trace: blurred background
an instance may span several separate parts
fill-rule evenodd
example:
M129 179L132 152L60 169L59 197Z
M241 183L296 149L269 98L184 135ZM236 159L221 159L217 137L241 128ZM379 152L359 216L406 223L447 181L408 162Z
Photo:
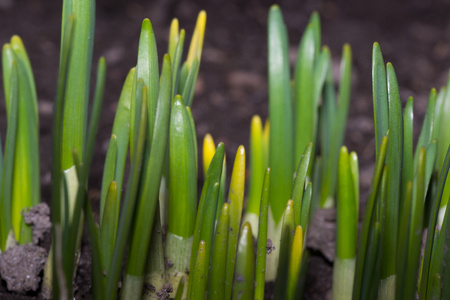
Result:
M108 64L105 99L90 184L91 199L98 199L104 159L112 126L116 105L125 76L136 63L137 50L141 21L149 17L154 27L160 58L167 50L169 27L172 18L177 17L190 40L198 12L204 8L208 15L203 54L193 107L200 146L206 133L211 133L217 143L221 141L225 143L228 158L233 158L240 143L248 148L250 121L253 114L259 114L264 120L267 116L267 16L271 1L207 0L152 0L98 0L94 50L94 69L99 56L105 56ZM374 162L374 138L371 77L371 54L373 42L380 43L386 62L391 61L396 69L403 104L410 95L414 97L415 123L420 124L423 118L429 92L432 87L440 88L446 82L450 65L450 2L446 1L366 1L293 1L278 2L283 12L289 35L291 63L295 61L298 44L311 12L318 11L321 17L323 44L330 46L336 77L338 74L342 45L349 42L353 51L353 82L351 104L345 144L359 154L360 164L362 200L366 198ZM0 43L5 44L14 33L20 35L28 51L35 76L39 103L41 143L41 167L44 200L50 196L50 144L52 111L58 68L62 1L36 0L0 0ZM3 86L0 90L0 132L4 141L6 129ZM311 286L308 299L320 299ZM320 276L329 272L332 265L326 262ZM331 283L325 280L320 288L326 290ZM414 131L417 139L419 128L416 124Z

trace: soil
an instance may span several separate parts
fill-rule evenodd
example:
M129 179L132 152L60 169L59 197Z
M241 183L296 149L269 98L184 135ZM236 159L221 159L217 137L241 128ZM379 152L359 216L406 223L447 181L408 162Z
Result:
M50 209L47 203L41 203L31 208L28 213L24 213L24 220L26 224L32 226L33 236L33 244L37 245L40 241L44 239L45 235L49 233L51 229L50 213Z
M41 279L39 276L43 269L47 259L47 252L44 248L31 244L23 245L12 247L3 252L0 257L0 273L1 277L6 283L9 291L19 294L25 294L30 291L37 291L40 285Z
M206 0L160 0L156 1L136 0L98 0L94 56L94 68L100 55L105 56L108 64L105 99L89 185L89 194L97 213L103 165L117 102L122 84L128 71L135 63L141 22L146 16L151 19L156 33L160 58L166 49L169 24L172 18L178 17L190 40L197 13L202 9L207 10L208 16L203 55L193 108L199 145L207 132L212 134L216 142L224 141L227 151L227 157L232 158L241 143L248 149L250 119L255 114L259 114L264 120L267 116L267 52L266 41L267 13L272 1ZM338 69L342 44L348 43L352 46L354 67L353 72L352 102L349 115L345 144L359 155L361 179L361 200L366 200L374 161L374 134L371 95L371 52L373 41L379 41L386 61L391 61L396 69L400 87L401 98L405 102L408 96L414 96L415 126L416 138L425 111L429 89L444 85L450 65L450 3L442 1L377 1L370 3L358 1L291 0L280 3L288 29L293 61L304 28L312 11L317 10L321 16L323 44L330 46L334 65ZM50 148L52 109L55 92L59 55L61 1L27 0L0 0L0 43L6 43L14 33L21 36L27 48L34 71L39 101L42 199L48 203L50 196ZM305 299L325 299L331 287L331 263L321 251L312 251ZM77 299L89 299L90 277L90 247L86 237L83 241L81 260L77 277ZM0 133L4 138L6 129L4 99L0 96ZM0 299L29 299L5 294L5 283L0 284ZM232 167L229 159L228 170Z

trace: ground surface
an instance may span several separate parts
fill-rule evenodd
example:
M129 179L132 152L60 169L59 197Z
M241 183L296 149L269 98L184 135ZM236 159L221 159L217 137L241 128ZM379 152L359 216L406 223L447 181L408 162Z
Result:
M179 17L181 26L187 30L189 40L199 10L206 9L208 17L203 56L193 110L199 142L208 131L218 141L225 142L228 157L233 157L238 146L242 144L247 147L251 117L255 114L267 117L267 61L266 38L267 13L272 2L251 0L247 1L231 0L176 1L172 0L148 1L102 0L97 3L94 61L104 54L108 64L105 101L90 184L90 195L97 202L104 159L120 89L127 72L135 64L140 24L144 16L151 19L157 36L160 57L166 51L168 28L172 17ZM354 1L291 1L280 2L288 29L293 60L303 30L312 11L318 9L322 20L323 43L329 45L337 68L343 42L352 45L354 61L352 99L345 144L359 154L361 174L362 200L366 197L374 161L374 136L371 97L371 51L373 42L378 41L381 45L386 61L391 61L397 71L403 104L408 96L414 96L415 121L418 125L423 118L428 94L431 87L440 87L445 83L450 62L450 4L446 2L420 1L376 1L377 5ZM42 195L47 202L50 194L50 143L52 112L52 104L55 94L59 48L61 1L27 0L0 0L0 43L6 43L14 33L23 37L35 72L40 114ZM316 252L311 261L305 299L324 299L328 293L331 285L331 264ZM80 288L79 298L87 298L89 266L89 245L82 248L84 254L79 272ZM0 131L4 140L6 124L3 96L0 96ZM1 299L18 299L17 296L1 294L4 286L0 290ZM419 131L416 124L415 133Z

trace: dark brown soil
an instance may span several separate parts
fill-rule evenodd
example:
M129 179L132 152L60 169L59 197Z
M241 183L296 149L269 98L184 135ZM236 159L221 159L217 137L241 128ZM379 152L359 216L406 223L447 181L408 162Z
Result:
M8 290L18 294L25 294L30 291L31 292L36 291L40 288L41 279L39 276L43 269L47 258L47 252L44 248L31 244L24 245L9 248L0 255L0 274L2 279L6 282Z
M160 56L166 51L168 28L172 17L179 17L181 26L187 30L189 41L198 11L205 8L208 17L203 56L193 109L200 145L204 135L209 131L217 141L225 142L228 157L232 159L239 144L248 147L250 119L255 113L267 118L267 61L266 38L267 13L272 1L206 0L188 0L184 1L166 0L151 1L141 0L98 0L94 60L104 55L108 63L105 99L95 157L89 184L91 197L97 210L102 169L116 106L122 83L129 69L135 64L140 26L143 17L151 18L157 36ZM446 2L426 1L376 1L372 3L357 1L301 1L291 0L280 3L288 29L291 46L291 54L295 54L303 30L312 11L318 10L322 19L323 43L329 45L333 55L333 62L338 68L342 44L351 43L354 60L352 98L345 145L359 154L360 164L362 200L366 198L374 161L374 135L371 98L371 49L374 41L380 42L386 61L391 61L396 69L403 102L410 95L414 96L416 135L423 117L430 88L443 86L450 64L450 4ZM27 48L35 74L39 100L41 157L42 193L44 201L50 198L50 144L52 109L58 68L61 1L29 0L0 0L0 42L5 44L14 33L21 36ZM306 299L324 299L331 285L331 266L320 253L313 252L308 276ZM90 281L89 276L90 248L85 238L82 248L82 256L77 279L79 300L89 298ZM6 121L3 97L0 95L0 133L5 137ZM0 287L0 299L16 299L15 296L5 296L3 283Z
M33 233L33 244L37 245L41 241L45 238L45 235L51 231L50 210L48 204L44 202L37 205L31 208L28 213L24 213L24 222L32 227Z

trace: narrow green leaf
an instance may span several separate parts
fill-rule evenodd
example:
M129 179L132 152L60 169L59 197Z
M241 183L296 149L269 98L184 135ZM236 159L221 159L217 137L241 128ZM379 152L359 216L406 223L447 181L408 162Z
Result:
M201 236L207 236L211 234L210 240L212 237L213 229L217 206L217 200L214 196L215 190L219 188L218 181L219 183L222 172L224 153L224 146L222 142L218 146L214 156L208 169L200 198L196 220L195 225L193 244L190 261L190 270L194 269L198 244L202 240ZM191 295L192 286L191 281L188 282L188 295Z
M189 295L188 299L205 299L206 288L207 278L207 273L208 257L206 253L206 243L202 240L199 244L194 266L191 270L192 274L189 282L189 286L192 286L192 291Z
M236 267L234 277L233 294L232 298L235 299L249 300L253 299L254 295L255 260L254 244L251 226L249 222L243 224L238 244L238 248L236 258Z
M89 98L94 35L95 19L95 1L91 0L83 0L81 1L64 1L61 40L63 45L67 31L66 22L68 22L69 15L73 13L76 19L74 23L73 38L68 62L70 66L67 70L67 78L64 97L65 97L63 125L62 146L62 169L67 170L73 166L72 150L75 148L79 153L80 157L84 157L87 125L87 114ZM60 61L61 64L63 54L62 49Z
M306 234L309 227L309 223L311 216L311 209L312 195L313 191L312 184L310 181L306 186L305 193L304 191L302 202L301 210L300 223L299 223L302 227L304 234L306 238Z
M83 166L77 150L73 148L73 161L78 182L80 182L76 191L74 217L72 221L65 224L66 228L63 234L63 243L66 253L70 256L77 257L76 253L78 245L78 237L70 241L70 237L76 236L77 232L80 227L80 219L84 221L84 214L79 210L80 208L88 214L86 216L87 220L88 230L92 244L93 250L93 259L97 259L93 263L93 267L92 271L94 288L94 294L102 294L104 290L103 285L103 273L104 267L100 252L100 243L98 235L98 229L93 218L92 211L89 201L87 198L87 175L89 171L89 164ZM63 258L65 278L73 280L68 273L70 271L74 272L75 266L74 258ZM65 201L68 201L67 188L68 183L65 177Z
M263 134L263 150L264 164L267 166L269 166L269 158L270 138L270 120L268 119L266 119L266 121L264 125Z
M145 142L146 138L148 125L147 126L148 110L146 87L142 83L137 86L143 91L137 93L137 98L142 98L141 104L140 115L135 120L138 126L133 126L137 132L135 134L137 144L133 147L134 151L133 155L134 159L131 164L130 172L127 183L127 187L124 199L124 203L118 226L117 235L110 267L110 271L107 275L106 295L106 299L116 299L118 284L122 268L123 260L132 223L134 217L141 174Z
M406 299L413 297L417 290L417 271L419 268L422 240L423 223L424 217L425 188L428 184L425 178L426 170L426 153L425 148L422 147L419 151L417 170L414 184L413 203L412 201L409 237L408 253L407 255L408 259L405 272L405 291L403 295Z
M208 133L204 136L202 152L203 150L203 174L204 178L206 178L211 161L215 154L216 150L215 144L212 136Z
M291 250L290 253L289 269L288 273L287 292L287 299L296 299L295 297L296 291L298 287L299 279L301 268L303 252L304 247L303 242L303 231L301 226L297 225L295 232Z
M414 171L417 167L417 163L419 150L422 147L426 147L432 140L434 135L435 127L435 114L437 95L435 89L432 89L429 96L427 108L424 120L423 121L422 128L417 142L416 149L414 156Z
M428 188L431 187L430 181L432 177L436 159L437 153L437 142L438 141L434 140L427 146L426 151L426 159L425 180L425 194L426 196L428 192Z
M312 27L314 31L314 37L315 45L314 50L315 48L315 53L314 57L317 58L320 50L321 42L321 30L320 17L317 11L314 11L311 15L309 23Z
M431 266L429 274L427 291L427 295L428 299L436 299L436 295L441 294L441 285L437 286L435 281L437 276L441 277L443 273L443 268L445 245L445 237L443 236L443 232L436 228L435 235L435 241L437 241L433 246L431 261ZM448 226L445 224L443 225L446 227Z
M272 171L272 177L270 191L270 203L271 209L275 223L278 224L281 220L286 202L289 198L289 192L292 186L292 176L294 172L294 167L293 122L291 97L290 92L290 82L287 33L280 9L277 5L273 5L270 9L269 13L268 30L268 55L269 97L270 136L269 157L269 165Z
M229 299L232 294L231 289L235 273L236 257L239 233L241 222L242 211L244 198L245 178L245 148L241 145L237 150L231 177L230 187L228 196L228 200L230 204L230 230L228 238L227 255L227 263L225 277L226 282L225 287L225 299Z
M397 272L396 285L396 297L399 299L404 299L404 295L406 288L405 284L406 273L405 273L408 261L409 236L409 232L411 225L411 219L413 218L411 210L413 199L413 185L412 181L408 181L406 185L403 193L404 193L402 201L402 208L399 215L399 228L398 239L399 239L396 256L397 256L397 264L396 268Z
M169 137L169 208L170 206L168 230L171 233L183 238L191 237L194 233L195 219L197 208L197 177L195 161L195 152L193 134L188 113L184 104L180 96L177 96L171 110L170 132Z
M106 72L106 64L104 58L100 58L97 73L96 87L94 96L93 109L89 126L87 141L84 143L85 147L84 152L83 163L81 166L81 161L77 162L81 157L75 147L72 151L73 153L73 160L76 168L75 175L76 173L78 183L73 211L68 229L67 227L63 236L66 255L64 261L64 268L66 279L71 281L74 274L76 252L80 242L79 238L73 238L80 236L80 226L83 222L82 210L85 205L87 195L86 188L93 156L99 121L103 98L104 87ZM72 286L69 283L69 288ZM72 184L70 181L68 185Z
M320 113L320 121L321 133L320 135L321 153L323 160L323 168L322 172L323 176L320 191L320 207L334 207L334 201L337 171L339 152L336 150L339 149L337 140L339 135L338 128L340 127L337 112L336 95L333 76L332 69L328 67L322 99L322 107ZM331 67L331 56L327 56L328 63Z
M381 144L383 136L385 135L389 127L389 119L388 121L389 114L388 101L387 82L385 66L380 46L376 41L373 46L372 59L372 86L373 94L374 114L375 134L376 146L376 150L377 156Z
M196 141L193 135L195 132L191 127L191 119L189 113L180 96L177 96L172 106L169 139L169 156L165 158L169 160L169 170L168 174L169 182L169 206L168 231L166 238L165 249L165 256L172 262L173 266L168 271L169 281L173 285L177 284L185 270L189 268L190 255L185 255L191 253L194 230L197 208L197 182L196 149L195 145Z
M49 269L46 269L47 274L44 278L52 277L53 285L53 294L55 298L67 296L67 290L64 276L56 276L48 275L48 273L62 275L60 271L62 267L60 262L57 257L62 250L58 247L62 245L61 230L61 219L63 215L62 210L61 192L62 188L61 184L62 182L62 150L61 148L63 136L63 122L66 88L66 84L68 73L70 54L72 50L72 45L74 37L73 33L74 29L74 16L69 14L65 15L67 12L66 2L64 2L63 11L63 23L62 21L63 35L61 39L60 61L58 74L57 87L53 115L52 145L51 184L52 190L51 192L52 196L51 219L53 226L52 234L53 238L52 249L51 264L48 261Z
M176 46L176 49L174 53L174 56L171 55L172 69L172 100L175 96L178 90L178 86L180 78L180 70L181 58L183 53L183 49L185 37L185 31L181 29Z
M444 163L447 149L450 143L450 132L447 130L448 126L447 121L450 117L450 73L449 73L445 89L445 93L442 99L438 99L440 103L436 103L436 109L440 109L437 112L438 116L436 116L439 120L436 125L438 131L436 137L439 143L438 146L438 150L436 166L438 171ZM447 203L447 199L444 198L444 203Z
M94 148L98 130L99 124L100 115L102 107L104 90L106 74L106 62L104 58L105 57L101 57L98 62L96 82L92 111L88 129L84 152L85 154L83 158L84 168L90 165L94 152ZM87 168L87 172L89 172L89 168Z
M88 134L83 151L84 155L82 165L76 163L75 158L81 159L81 156L76 148L72 149L73 161L75 163L77 180L78 181L75 202L70 221L68 231L69 235L65 235L67 242L65 251L69 253L66 265L68 266L73 265L64 271L67 272L66 276L72 275L73 271L69 270L74 268L74 260L78 241L72 237L79 236L80 222L82 225L82 211L86 197L84 190L87 186L87 182L94 152L94 148L99 124L100 114L102 106L105 80L106 74L106 64L104 58L100 58L98 66L93 106L91 118L89 125ZM68 201L72 201L70 194ZM68 186L73 183L67 182Z
M403 116L403 164L401 176L401 180L400 207L403 207L403 201L407 183L408 182L413 180L414 171L413 152L413 98L409 96L409 98L404 109Z
M440 128L442 113L441 115L442 109L442 104L444 101L445 97L447 93L447 89L446 87L442 87L437 95L434 113L434 127L432 135L432 139L438 139L440 135ZM440 167L436 165L436 168Z
M295 225L301 225L300 218L301 220L301 212L303 196L305 185L307 173L311 159L311 154L313 145L309 142L304 150L304 151L300 161L296 172L294 175L294 181L291 195L291 199L294 201L295 211L296 212L295 217Z
M444 250L443 259L442 264L444 265L442 274L443 276L443 282L447 282L450 277L450 251L448 250L450 246L450 209L446 209L446 214L444 220L445 227L442 227L442 238L446 240L442 242L446 243L445 244L444 246L446 250ZM450 287L447 283L442 286L443 287L442 292L442 299L448 299L450 296Z
M199 59L195 58L188 73L187 77L184 83L184 86L182 96L186 101L186 105L190 107L192 106L192 101L191 94L193 97L193 94L198 73L199 67Z
M66 90L67 72L69 65L69 59L73 41L74 18L72 14L64 25L64 38L61 42L61 52L58 76L56 97L55 98L54 113L52 136L52 168L51 172L52 184L52 215L51 215L53 223L60 223L61 215L61 206L60 195L61 197L62 153L61 147L62 141L62 133L63 119L65 100L64 98Z
M265 282L266 256L267 252L267 231L268 221L269 199L269 191L271 171L270 168L267 168L265 174L261 198L260 212L259 215L258 232L256 265L255 276L255 300L264 300Z
M358 280L361 282L361 286L355 287L356 282L357 278L355 276L355 281L353 287L353 291L356 287L360 292L360 297L355 299L376 299L379 280L379 276L380 270L379 266L381 259L380 251L381 249L381 238L380 236L381 226L379 222L374 222L374 224L370 227L372 227L368 241L366 261L364 269L365 273L362 279Z
M93 296L97 299L105 299L105 279L104 275L105 265L106 259L110 258L110 254L102 251L101 247L101 241L99 237L98 229L95 223L93 215L92 210L91 204L89 198L84 204L84 214L86 217L87 226L92 249L92 278Z
M294 107L295 115L294 121L295 123L295 158L294 162L297 166L300 162L301 154L310 142L315 143L315 131L317 119L317 108L315 105L313 97L314 75L314 62L315 48L314 29L311 23L305 30L301 41L299 47L295 69L294 81L295 93Z
M302 253L302 259L299 277L299 281L297 286L296 289L294 299L301 299L303 296L306 289L305 285L306 283L307 271L309 266L310 260L310 252L307 250ZM305 241L304 239L303 244L304 250L305 248Z
M204 212L204 215L198 218L203 218L200 234L198 235L201 240L206 239L210 242L209 244L205 241L204 251L208 261L210 260L212 243L214 231L216 209L219 192L220 185L217 181L212 187L209 194L206 196ZM195 281L189 281L188 286L188 295L194 293L195 288ZM196 273L200 272L195 266L191 265L190 272L190 276L195 277L199 274ZM209 273L205 268L204 275L202 270L202 277L207 283L208 281ZM200 249L196 249L193 247L191 255L191 260L193 255L194 251L200 251ZM194 243L196 238L196 235L194 235Z
M356 209L357 219L359 219L359 191L359 173L358 160L357 153L353 151L350 154L349 158L350 164L350 170L352 174L352 178L354 185L354 189L355 201Z
M338 164L337 185L337 194L336 227L336 253L333 268L333 299L351 299L352 293L355 269L355 261L358 226L358 201L355 194L355 184L353 180L352 160L346 147L342 146L340 152Z
M384 235L383 246L383 262L381 272L381 278L382 280L396 274L395 265L396 257L391 253L396 253L398 234L399 202L401 183L402 163L403 145L402 147L403 140L402 136L403 132L401 105L398 85L394 69L392 64L388 63L386 68L387 72L389 119L389 134L388 157L388 182L386 216L386 230L389 234Z
M15 151L16 137L18 118L19 95L18 70L17 62L13 60L11 70L9 88L10 93L9 97L11 104L9 107L9 115L8 126L6 135L5 156L2 174L2 185L0 202L2 215L1 214L0 223L1 235L0 244L2 252L6 250L7 240L12 228L11 214L12 186L13 172Z
M432 282L430 294L430 299L446 299L443 295L442 297L441 288L442 284L441 281L441 275L436 273L437 274L434 274L432 278ZM445 283L443 286L445 287L446 285Z
M160 96L159 89L159 74L157 50L155 36L152 25L149 19L145 19L142 24L138 53L138 60L136 70L137 78L142 78L149 91L148 97L149 127L149 140L152 141L154 132L158 102ZM167 57L166 60L171 61ZM162 87L160 88L164 89L167 87Z
M260 209L261 193L262 188L264 179L265 167L263 153L263 127L261 119L258 115L254 115L251 122L250 137L250 176L249 185L248 200L246 210L246 214L253 213L251 214L258 215Z
M225 298L225 282L223 274L225 274L226 268L226 263L227 247L229 228L229 203L224 203L222 207L221 213L218 221L217 228L215 233L213 250L212 251L211 266L209 283L208 294L215 299L221 300Z
M358 225L358 217L354 191L354 185L350 168L350 161L347 148L343 146L340 151L339 161L338 176L337 201L336 249L336 257L342 260L354 258L356 254L356 248Z
M100 207L100 227L103 221L105 208L106 208L107 194L109 191L111 182L114 181L116 164L117 160L117 136L114 134L112 134L110 139L106 156L104 169L102 181L101 198ZM117 181L115 184L117 185ZM117 198L117 192L116 195Z
M187 57L186 62L190 70L195 59L196 59L200 62L202 52L204 35L205 31L206 23L206 12L203 10L199 12L197 19L196 24L193 35L191 41Z
M195 157L195 163L197 175L198 173L198 150L197 137L195 124L191 109L188 107L186 107L187 112L189 117L191 132L192 130L192 135L194 147Z
M156 293L150 291L150 293L146 293L141 290L140 292L144 297L135 297L138 299L148 300L149 299L153 299L164 286L166 282L165 273L165 256L162 237L161 219L159 203L157 203L156 211L152 228L151 236L146 263L145 276L145 282L144 287L152 286L156 288ZM121 298L124 299L132 299L125 293ZM135 293L140 290L138 289L130 292ZM126 286L122 289L125 290Z
M100 213L101 221L103 218L104 205L110 182L114 180L117 182L117 205L120 206L121 194L126 161L127 157L130 138L131 115L130 108L131 103L133 82L135 73L135 68L132 68L129 72L125 80L118 103L111 135L115 137L115 145L109 145L106 157L104 170L103 174L101 194ZM116 223L117 225L118 220L117 218Z
M345 136L348 113L350 102L351 90L352 68L352 53L351 48L349 44L344 44L342 52L342 56L340 69L340 73L339 96L337 106L337 117L336 119L338 131L337 134L337 143L336 147L341 147L344 141Z
M450 117L450 72L449 74L445 90L446 90L445 96L440 104L439 116L440 120L440 124L436 125L440 127L439 129L437 158L437 170L443 165L445 154L447 149L450 145L450 134L447 129L448 127L448 121L447 121ZM450 196L450 178L448 178L445 186L440 206L443 210L447 206ZM438 226L442 224L442 216L439 220Z
M167 53L169 54L171 60L173 61L175 56L176 49L178 45L178 42L180 38L179 26L179 22L177 18L174 18L171 23L170 27L169 36L168 49Z
M418 291L420 299L425 299L428 292L426 287L429 285L428 280L430 272L431 264L431 255L435 242L434 234L430 234L436 227L438 217L438 213L440 206L445 185L450 167L450 148L449 146L445 159L444 163L442 167L435 195L432 202L431 209L431 213L428 224L427 228L429 233L427 235L421 270L421 275L419 281L419 291Z
M329 49L327 46L323 46L318 56L316 56L316 62L314 72L314 103L315 107L318 107L320 99L322 94L323 88L330 67L330 57L331 57Z
M191 107L193 102L194 88L197 81L198 76L198 72L201 59L205 29L206 25L206 12L202 10L199 14L197 19L196 24L190 45L186 61L186 65L189 71L189 73L193 70L195 70L194 74L193 84L191 85L190 94L188 94L184 97L186 104ZM197 60L198 66L194 67L195 60ZM183 84L187 81L183 80ZM183 95L185 91L183 89Z
M2 68L3 80L4 92L6 112L7 119L9 119L9 110L11 90L11 78L12 66L13 68L12 62L14 59L14 53L10 43L5 43L2 49Z
M377 285L377 299L386 299L384 298L393 299L395 296L395 291L396 275L392 275L386 278L382 278L382 273L383 265L386 261L386 253L382 252L387 250L386 249L384 241L390 233L387 229L386 219L388 214L387 210L388 208L388 183L389 169L388 165L385 165L381 180L381 184L377 193L377 199L376 222L380 223L381 226L380 231L380 247L377 258L373 259L376 263L376 268L377 274L376 278L378 282L374 284ZM369 272L372 271L365 269L366 273L365 276L367 277ZM376 287L372 287L373 290Z
M115 242L117 230L117 221L119 214L119 208L117 205L117 183L113 180L109 186L108 192L105 203L105 213L102 220L100 228L100 234L101 252L103 257L104 263L104 270L108 273L111 260L113 253Z
M219 200L218 201L216 216L216 221L218 220L220 213L220 207L225 203L226 195L226 179L227 175L226 174L227 170L226 165L226 154L224 157L222 172L220 184Z
M174 299L175 300L182 300L183 292L185 284L185 279L186 278L182 277L178 286L176 292Z
M3 58L3 62L9 65L2 68L7 72L11 72L13 60L17 61L18 91L18 99L17 126L16 130L14 164L12 175L11 202L11 222L16 238L20 244L30 243L32 235L31 228L23 222L22 211L28 207L34 206L40 202L40 192L39 151L34 149L39 149L39 142L37 100L34 79L27 53L21 40L18 36L11 37L11 44L4 47ZM7 115L8 117L9 95L5 98L6 101ZM11 78L5 78L4 80L5 84ZM5 93L8 89L8 82L5 86Z
M176 93L181 95L183 94L183 90L185 86L185 84L189 71L189 66L187 62L184 62L179 72L179 75L178 88Z
M220 180L222 172L224 153L224 147L223 143L220 143L217 148L205 175L205 179L201 195L196 219L194 235L194 247L200 239L199 235L201 230L203 219L206 201L206 196L210 194L213 188L214 184ZM191 267L195 263L194 259L191 255ZM192 253L196 253L194 249ZM221 161L218 160L221 159Z
M355 279L353 287L353 299L364 299L361 298L363 290L363 278L366 256L370 248L369 245L369 241L371 231L373 215L374 210L376 210L376 196L382 173L386 155L388 141L388 137L385 135L380 145L372 178L370 195L367 201L365 212L358 242L355 271Z
M289 200L286 207L283 217L280 248L279 261L276 280L275 285L275 291L276 299L286 299L287 293L288 271L290 261L289 261L292 244L294 238L295 228L295 212L293 200Z
M146 153L149 153L144 162L144 167L141 179L139 195L139 199L137 203L136 212L134 219L134 229L131 236L129 255L126 271L127 275L136 276L142 278L139 284L143 284L143 277L145 264L141 264L147 257L152 228L157 204L160 185L169 132L169 123L171 87L171 66L169 57L165 54L163 62L160 87L155 119L153 135L147 134L147 146ZM151 120L151 113L149 110L149 123ZM154 138L150 139L151 135ZM151 145L150 149L147 148Z
M20 37L15 34L11 39L11 46L21 65L24 69L26 75L25 76L29 85L33 100L31 106L32 106L32 110L37 116L38 112L37 101L37 96L34 77L32 70L31 64L29 60L27 52L23 43Z

